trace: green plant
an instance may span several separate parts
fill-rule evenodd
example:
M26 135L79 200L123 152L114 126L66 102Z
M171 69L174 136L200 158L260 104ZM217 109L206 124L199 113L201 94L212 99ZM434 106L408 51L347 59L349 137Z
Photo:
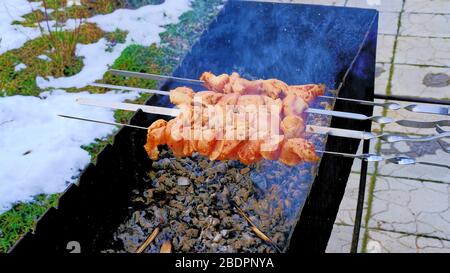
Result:
M97 11L97 13L103 14L107 14L112 12L114 9L114 3L112 3L116 1L106 0L95 0L97 1L81 0L82 4L87 6L88 7Z
M107 33L105 37L108 42L106 51L111 52L116 44L120 43L122 44L126 42L126 38L128 34L128 32L127 31L123 31L119 29L117 29L113 32Z
M49 208L57 205L59 194L48 195L42 194L35 197L33 202L27 203L19 203L13 206L13 208L6 212L0 215L0 253L7 252L10 247L25 233L32 230L36 222L43 213Z
M57 21L54 26L50 26L50 17L49 17L47 0L42 1L44 8L44 20L45 28L43 27L41 22L38 22L39 27L44 37L47 37L51 50L48 55L53 61L55 70L53 74L56 76L69 76L74 67L80 66L80 59L76 57L76 48L81 36L81 26L84 18L81 15L77 18L75 18L75 27L73 31L66 31L61 23Z

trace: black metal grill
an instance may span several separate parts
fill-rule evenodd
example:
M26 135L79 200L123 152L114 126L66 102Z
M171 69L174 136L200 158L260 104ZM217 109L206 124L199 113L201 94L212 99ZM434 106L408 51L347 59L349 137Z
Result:
M375 59L378 13L371 10L305 5L229 1L224 7L217 19L201 37L173 74L178 77L197 78L204 70L219 73L236 71L244 76L252 78L278 78L290 84L324 83L331 89L337 89L340 97L368 100L373 100L374 93ZM118 226L127 216L133 189L142 187L143 179L152 166L143 148L146 140L146 131L123 127L115 136L113 145L109 145L99 154L96 165L90 164L82 174L77 184L71 185L61 197L57 208L50 209L38 222L35 232L26 234L10 252L18 253L33 251L67 253L67 244L72 241L79 242L83 253L95 253L104 249L111 239ZM291 234L288 252L324 252L331 232L350 172L353 159L324 155L317 172L312 177L310 190L299 214L298 222ZM360 141L346 138L328 137L322 146L326 146L326 150L347 153L356 153ZM370 122L333 118L328 125L333 127L365 131L370 131ZM371 115L372 107L340 101L333 106L335 110ZM129 124L144 126L161 117L137 112ZM146 104L165 106L170 105L166 97L153 96ZM169 80L160 88L166 91L180 84ZM364 182L367 165L363 163L361 173ZM369 146L365 143L365 153Z

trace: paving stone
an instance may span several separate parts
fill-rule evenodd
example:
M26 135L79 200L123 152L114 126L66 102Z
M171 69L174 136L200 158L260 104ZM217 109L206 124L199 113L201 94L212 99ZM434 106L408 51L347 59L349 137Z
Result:
M403 13L401 20L401 25L399 33L403 36L410 36L433 37L441 37L446 38L450 37L450 14L432 14L410 13Z
M353 7L365 8L372 9L376 9L380 11L396 12L400 12L402 10L403 0L348 0L346 6Z
M445 75L450 76L450 68L424 67L405 65L400 65L396 64L394 68L391 91L393 95L417 96L441 99L450 97L450 85L450 81L447 82L449 85L444 87L431 87L426 85L427 82L426 77L430 75Z
M412 37L407 37L399 36L395 57L395 63L400 64L412 64L421 65L442 66L446 66L450 67L450 39L434 38Z
M446 0L434 0L430 1L418 0L405 0L405 4L404 9L405 12L429 13L445 13L450 14L450 1Z
M389 75L391 67L391 64L387 63L376 63L375 93L380 94L386 94L387 92L387 87L389 79ZM382 116L383 114L383 108L381 107L374 107L374 110L373 115L378 116ZM372 132L380 132L381 129L379 124L375 123L372 123ZM383 100L375 99L375 102L381 103L386 102Z
M384 114L384 109L381 107L374 107L373 114L373 116L383 116ZM373 122L372 125L372 133L376 133L377 134L381 133L381 125L377 123ZM374 101L378 103L383 103L387 101L383 100L375 99ZM380 92L380 94L384 94L385 93L383 89L383 92ZM374 150L370 152L375 152ZM377 91L376 93L378 93Z
M345 191L345 193L340 205L338 214L336 219L335 224L346 225L354 225L354 222L356 210L359 188L360 174L352 173L349 178ZM370 182L370 176L368 176L366 187L365 199L363 215L364 220L367 208L368 186Z
M450 242L446 240L422 237L423 236L410 235L399 233L369 229L369 238L367 248L367 252L372 253L433 253L437 252L446 253L450 253Z
M387 63L391 63L393 56L395 37L396 36L386 35L378 35L377 44L377 54L376 61L378 62Z
M378 33L380 34L397 35L398 29L398 22L400 14L396 12L380 12L379 17L379 23L378 28L379 26Z
M439 164L450 164L450 154L444 152L437 141L433 141L429 142L409 142L383 143L381 146L381 154L388 158L394 157L397 155L405 155L414 158L418 161ZM378 166L378 174L388 176L404 177L422 180L432 180L446 182L450 182L450 170L443 167L438 167L419 164L411 165L397 165L392 163L380 162ZM448 144L447 140L441 140Z
M336 225L335 223L327 246L326 253L350 253L352 239L353 233L353 226L343 225ZM360 238L358 246L359 248L359 252L361 251L362 243L362 239L365 229L362 228L360 232Z
M391 68L391 64L387 63L378 63L376 64L375 85L375 93L380 94L386 94L386 90L388 83L390 70Z

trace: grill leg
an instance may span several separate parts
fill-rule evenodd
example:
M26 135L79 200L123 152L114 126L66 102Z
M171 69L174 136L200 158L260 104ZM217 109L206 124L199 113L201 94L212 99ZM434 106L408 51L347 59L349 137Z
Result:
M354 227L350 253L357 253L360 233L361 224L363 211L364 199L366 184L367 174L368 162L363 159L361 166L361 170L358 196ZM369 153L370 145L370 140L364 140L363 145L363 153Z

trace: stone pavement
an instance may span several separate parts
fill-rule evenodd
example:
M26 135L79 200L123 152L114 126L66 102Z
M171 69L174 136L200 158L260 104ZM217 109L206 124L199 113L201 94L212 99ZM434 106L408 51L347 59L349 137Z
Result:
M290 2L378 9L380 13L377 60L376 93L383 94L416 96L443 99L450 99L450 0L279 0L275 2ZM365 198L364 213L360 239L360 252L450 252L450 173L448 169L424 165L403 166L382 163L370 165ZM359 170L360 162L355 162L327 250L327 252L349 252L351 243L359 181ZM426 162L450 164L450 155L442 150L441 144L450 147L450 139L446 143L431 142L426 144L408 143L384 144L373 142L371 152L378 152L388 157L405 154ZM405 110L384 112L378 107L375 114L388 115L397 119L407 119L433 121L446 118L441 116L415 114ZM391 132L424 135L434 133L434 129L412 129L393 124L384 127L372 126L375 132Z
M369 169L370 175L367 180L367 186L359 252L450 252L450 173L449 169L425 165L403 166L382 163L370 165ZM380 12L377 61L376 93L383 94L416 96L443 99L450 99L450 0L383 0L379 1L349 0L344 5L354 7L368 7L377 8ZM326 252L349 252L352 235L359 181L359 161L355 163L328 247ZM440 142L420 143L401 143L389 144L373 143L371 151L381 153L387 157L404 154L426 162L450 164L450 154L443 151L441 145L450 147L450 140ZM434 121L447 118L440 116L415 114L405 110L383 112L378 108L375 114L383 114L399 119L404 119ZM374 131L403 133L422 135L435 133L433 129L419 129L405 128L394 124L383 127L374 126ZM370 6L366 2L379 2L380 6Z

